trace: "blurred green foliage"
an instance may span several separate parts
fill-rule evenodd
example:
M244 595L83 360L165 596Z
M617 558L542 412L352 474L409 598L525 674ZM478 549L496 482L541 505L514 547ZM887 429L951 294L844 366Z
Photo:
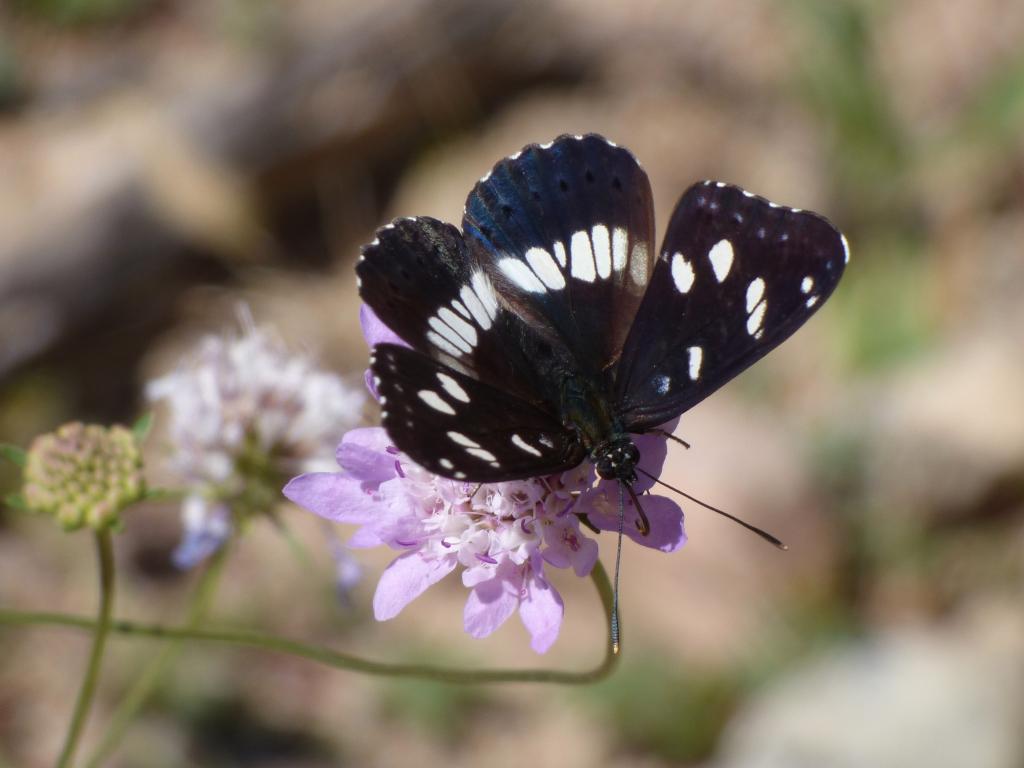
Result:
M189 750L192 764L213 768L240 766L311 764L337 765L342 764L332 747L305 729L291 729L268 723L241 699L230 697L218 697L182 701L176 719L186 723L190 735Z
M96 24L120 21L145 9L156 0L12 0L15 9L49 22L63 25Z
M1003 67L997 68L995 74L979 88L974 97L961 114L957 128L953 134L954 141L971 141L986 144L993 148L1001 147L1008 143L1019 141L1024 120L1024 52L1018 51L1016 58L1005 63Z
M610 679L585 692L585 703L596 711L622 750L650 753L669 761L684 762L700 760L711 754L720 732L738 702L742 688L742 680L728 672L709 672L681 667L676 661L655 652L645 654L627 653L619 669Z
M879 7L859 0L835 0L831 2L812 0L789 0L793 19L804 28L805 55L795 60L798 91L807 105L820 117L832 135L832 152L829 159L837 199L847 210L844 225L856 229L885 220L901 228L911 207L907 176L912 162L911 145L892 107L891 99L876 68L878 60L872 33L877 27L872 17Z
M383 682L380 689L380 704L383 715L394 722L416 728L441 743L457 743L462 739L474 718L478 718L493 710L495 701L492 689L476 686L449 685L425 680L406 679L402 680L396 679ZM415 652L405 654L404 660L413 663L438 663L438 653L435 648L432 652ZM458 666L460 661L448 659L452 666Z
M912 239L898 238L868 240L864 239L863 248L853 253L867 252L871 257L857 260L855 269L848 269L840 288L833 297L829 315L836 326L834 335L841 348L841 355L848 368L861 372L871 372L893 365L906 365L936 340L938 321L933 308L935 270Z
M0 34L0 112L18 105L24 98L24 93L21 69L15 51L9 42Z

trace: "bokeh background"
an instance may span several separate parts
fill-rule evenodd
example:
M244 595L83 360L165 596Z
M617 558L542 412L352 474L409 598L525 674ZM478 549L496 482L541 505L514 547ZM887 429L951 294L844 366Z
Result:
M822 211L846 232L854 254L843 282L826 307L788 343L683 418L678 433L694 445L671 453L666 476L689 491L764 526L791 545L785 554L692 505L685 505L690 542L671 557L627 545L622 562L626 655L612 679L584 690L514 685L473 689L382 681L254 651L191 646L109 763L115 766L702 766L728 768L815 766L1024 767L1024 4L1016 0L697 0L437 0L7 0L0 8L0 440L21 444L68 419L130 422L144 410L143 384L170 369L198 336L231 327L240 300L290 342L358 382L367 356L358 331L353 259L376 227L397 215L426 214L457 222L466 191L499 157L565 132L600 132L635 151L651 177L661 226L682 190L698 178L726 179L785 204ZM591 584L556 573L568 610L561 638L547 657L535 658L516 618L488 641L471 641L460 629L465 589L452 577L387 624L375 624L368 605L386 553L359 554L368 572L350 611L337 605L318 521L294 507L284 516L316 558L305 566L270 524L254 524L231 557L215 606L216 621L265 628L384 659L583 668L598 662L607 636ZM87 638L61 630L0 628L0 760L12 766L49 765L58 750L88 649ZM95 599L93 551L86 534L62 535L51 522L5 510L0 517L0 601L4 606L92 612ZM117 543L120 615L175 622L193 580L168 564L181 525L174 504L152 504L134 513ZM117 638L112 644L86 748L155 645ZM0 487L13 490L17 475L5 464Z

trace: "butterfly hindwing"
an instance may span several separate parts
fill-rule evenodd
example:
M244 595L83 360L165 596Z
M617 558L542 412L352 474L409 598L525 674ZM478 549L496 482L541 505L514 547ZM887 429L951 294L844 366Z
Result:
M563 136L546 145L532 145L498 163L474 188L467 200L463 225L468 243L503 298L520 315L532 325L553 330L572 354L575 367L589 375L597 375L618 355L652 270L653 209L649 180L631 153L597 135Z
M474 482L496 482L544 475L572 468L583 460L585 453L573 433L562 426L556 417L505 391L465 375L417 351L392 344L379 344L374 349L371 367L379 392L384 427L397 447L426 469L436 474Z
M777 205L733 186L711 181L692 186L682 197L673 214L649 287L630 331L616 375L616 410L629 430L638 432L676 416L701 400L787 338L815 312L835 288L849 256L845 239L824 217Z

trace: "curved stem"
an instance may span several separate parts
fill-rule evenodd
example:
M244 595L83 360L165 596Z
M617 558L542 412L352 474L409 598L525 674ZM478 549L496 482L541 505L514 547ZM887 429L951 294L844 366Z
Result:
M77 699L62 751L57 764L59 768L65 768L71 764L80 737L92 703L97 684L107 636L111 627L111 618L114 596L114 564L111 537L109 531L97 531L95 535L99 565L100 585L100 603L96 622L86 621L86 625L94 631L93 643L88 664Z
M187 637L176 637L167 643L142 671L115 711L99 744L90 755L86 763L86 768L101 766L116 748L131 722L161 683L169 670L179 657ZM188 608L185 629L193 629L200 625L205 618L212 602L215 587L221 573L228 547L224 546L213 554L194 589Z
M606 678L614 668L618 659L607 640L605 655L601 663L592 669L578 672L540 669L464 669L442 666L414 664L394 664L367 660L327 648L249 630L178 628L116 620L111 625L112 630L121 634L164 639L178 639L240 645L305 658L334 668L388 677L425 679L454 684L473 684L519 682L573 684L588 684ZM0 609L0 623L19 624L45 624L85 629L93 627L91 619L63 614L12 611ZM600 596L609 625L611 616L612 591L606 571L598 561L591 575Z

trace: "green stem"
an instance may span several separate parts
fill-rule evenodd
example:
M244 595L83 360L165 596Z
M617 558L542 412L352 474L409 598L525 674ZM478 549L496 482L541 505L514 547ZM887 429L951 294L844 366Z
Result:
M240 645L305 658L334 668L388 677L427 679L446 683L471 685L489 683L521 682L575 684L588 684L606 678L614 668L618 659L607 640L604 660L592 669L578 672L540 669L486 669L474 670L421 664L393 664L368 660L320 646L311 645L278 636L248 630L176 628L125 621L116 621L111 624L112 630L121 634L164 639L183 639ZM20 625L41 624L87 629L95 624L86 617L40 612L28 612L0 609L0 623ZM598 561L591 575L600 596L608 623L611 618L612 591L606 571Z
M66 768L71 765L76 748L91 707L99 677L99 673L108 633L111 627L111 617L114 598L114 564L111 537L109 531L96 531L95 536L99 566L100 586L100 602L97 619L93 622L86 619L84 625L94 631L93 644L87 668L78 696L63 748L57 764L59 768Z
M134 717L150 698L180 655L185 642L186 637L177 637L168 642L143 670L132 687L122 700L115 711L99 744L86 761L87 768L101 766L116 748ZM228 548L224 545L211 558L198 581L189 603L185 628L191 630L200 625L208 613Z

